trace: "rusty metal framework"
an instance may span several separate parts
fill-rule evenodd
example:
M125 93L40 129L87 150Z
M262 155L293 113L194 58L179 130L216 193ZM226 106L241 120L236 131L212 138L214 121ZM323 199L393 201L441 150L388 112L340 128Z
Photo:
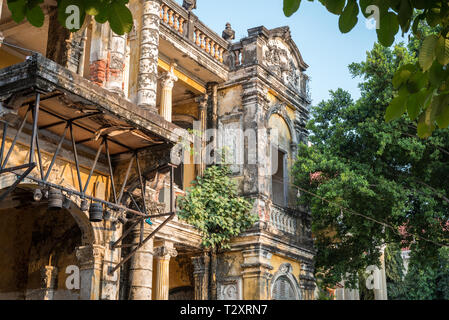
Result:
M77 195L83 200L100 203L109 209L117 211L124 215L128 213L132 215L129 227L116 242L111 245L111 249L116 249L124 247L134 247L128 255L113 268L109 270L111 274L117 270L125 263L161 229L175 217L174 170L176 166L168 164L159 167L149 172L170 171L170 212L158 214L149 214L149 207L145 198L145 186L146 180L142 173L138 155L139 150L134 150L113 139L106 134L101 137L102 141L97 151L87 179L85 184L82 183L77 145L92 140L75 141L73 127L79 127L95 135L94 131L79 124L75 121L101 114L103 112L95 112L73 118L66 119L48 110L41 108L41 93L36 91L35 102L28 105L26 113L4 158L8 127L9 123L3 120L3 130L0 151L0 175L7 173L14 173L17 177L16 181L0 195L0 203L26 178L35 182L41 187L58 189L70 195ZM69 133L73 156L75 164L79 190L71 189L49 182L48 180L66 138L67 133ZM86 194L103 148L105 151L111 184L113 202L105 200ZM64 132L59 141L49 166L45 173L42 164L41 150L39 144L39 131L65 124ZM11 167L7 167L10 157L23 130L30 112L32 113L32 129L30 141L30 150L27 164ZM132 155L128 164L123 184L118 192L114 181L114 177L109 146L111 142L127 149ZM127 235L136 228L140 223L140 242L133 244L121 244ZM146 222L152 225L151 218L168 217L144 239L144 227ZM44 112L58 119L58 122L38 127L39 112ZM134 163L139 180L137 184L126 190L130 173ZM141 188L142 203L140 207L133 195L133 190ZM29 175L38 165L40 178ZM124 204L129 198L134 209ZM126 225L126 217L122 223ZM35 158L37 152L37 163Z

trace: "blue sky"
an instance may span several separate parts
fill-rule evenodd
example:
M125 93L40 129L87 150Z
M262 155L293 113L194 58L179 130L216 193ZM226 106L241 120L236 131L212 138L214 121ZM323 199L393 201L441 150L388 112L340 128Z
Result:
M351 63L365 60L366 52L370 50L377 38L375 30L368 29L365 24L365 18L360 15L358 24L349 34L341 34L338 29L338 17L328 12L318 1L312 2L303 0L299 11L290 18L285 17L282 10L283 0L197 0L197 9L193 11L203 22L220 35L225 26L225 22L230 22L236 33L236 37L241 38L247 36L247 29L263 25L269 29L287 25L291 28L292 36L309 68L307 74L312 77L311 88L313 105L329 97L328 91L336 89L340 87L350 92L355 99L360 96L358 86L360 79L352 79L347 67ZM180 4L183 0L177 0Z

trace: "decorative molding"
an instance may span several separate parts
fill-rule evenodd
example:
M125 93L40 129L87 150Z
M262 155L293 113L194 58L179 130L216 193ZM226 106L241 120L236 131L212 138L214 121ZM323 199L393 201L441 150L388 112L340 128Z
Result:
M217 296L218 300L243 300L243 282L241 277L227 277L222 280L218 281L217 288Z
M285 263L280 266L278 270L274 275L271 282L271 291L270 289L272 299L274 299L276 294L275 290L284 290L284 292L277 293L284 296L280 299L284 300L294 298L293 300L302 300L302 294L301 289L298 282L296 278L293 274L293 269L290 263ZM288 288L284 287L287 285L291 286ZM291 291L288 290L290 287ZM293 294L293 297L290 295Z

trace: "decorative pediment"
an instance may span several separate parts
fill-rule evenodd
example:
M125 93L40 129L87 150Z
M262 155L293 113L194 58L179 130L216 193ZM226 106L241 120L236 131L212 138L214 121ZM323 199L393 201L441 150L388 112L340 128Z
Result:
M279 28L269 31L269 36L266 43L263 47L263 59L262 64L273 73L281 79L285 85L299 91L301 90L301 82L303 78L302 74L308 67L303 60L299 51L291 37L290 30L287 26L282 28Z

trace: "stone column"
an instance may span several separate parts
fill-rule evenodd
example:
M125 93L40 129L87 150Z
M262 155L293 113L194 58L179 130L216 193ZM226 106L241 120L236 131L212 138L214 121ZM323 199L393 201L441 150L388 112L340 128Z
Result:
M159 36L160 12L161 0L143 0L142 26L140 33L140 55L138 81L138 92L137 103L139 107L152 112L157 113L156 103L157 93L157 74L158 58Z
M161 76L161 82L162 92L160 108L159 113L166 121L172 122L172 97L174 84L178 79L174 73L174 69L175 65L172 65L170 70Z
M386 281L385 260L385 253L384 253L386 246L381 247L381 254L382 254L380 258L381 260L381 269L377 272L378 282L378 288L374 288L375 301L376 300L388 300L387 289Z
M129 300L152 300L152 287L153 265L153 239L151 239L132 257L129 272L130 289L129 292ZM133 243L139 243L141 239L140 224L132 231ZM144 227L143 240L150 234L150 228L146 223Z
M273 268L270 262L272 256L270 252L260 247L257 247L252 249L243 251L244 262L241 266L243 271L242 273L243 279L243 300L266 300L270 299L269 281L271 280L272 276L270 272Z
M169 267L170 257L177 257L177 250L173 247L173 243L169 242L165 242L162 246L159 247L154 250L154 256L156 260L156 272L155 295L155 300L169 300Z
M42 283L42 300L53 300L54 296L54 292L58 273L58 269L56 267L50 266L45 266L41 269Z
M303 290L303 294L302 299L305 300L314 300L315 282L314 271L314 267L312 263L303 263L301 266L300 277L301 289Z
M110 90L120 94L120 95L124 95L124 73L125 65L126 43L126 35L121 36L114 33L110 30L110 47L108 61L109 62L106 85L105 87Z
M204 254L196 257L192 257L192 261L194 268L194 274L193 272L194 280L194 291L195 289L194 298L196 300L208 300L209 273L209 269L210 259L208 255L205 252Z
M94 83L100 86L105 86L107 79L108 57L107 40L109 36L109 26L106 24L99 24L98 22L94 22L92 26L92 34L90 56L90 80Z
M102 272L102 268L105 249L103 246L97 245L89 245L91 246L76 247L76 256L78 260L80 271L80 300L100 300L100 287Z
M197 100L198 104L199 122L199 128L196 129L200 132L201 137L195 137L195 162L197 165L197 171L199 175L203 175L204 171L206 168L206 159L205 155L206 149L206 140L207 116L207 112L208 100L209 96L206 94Z

